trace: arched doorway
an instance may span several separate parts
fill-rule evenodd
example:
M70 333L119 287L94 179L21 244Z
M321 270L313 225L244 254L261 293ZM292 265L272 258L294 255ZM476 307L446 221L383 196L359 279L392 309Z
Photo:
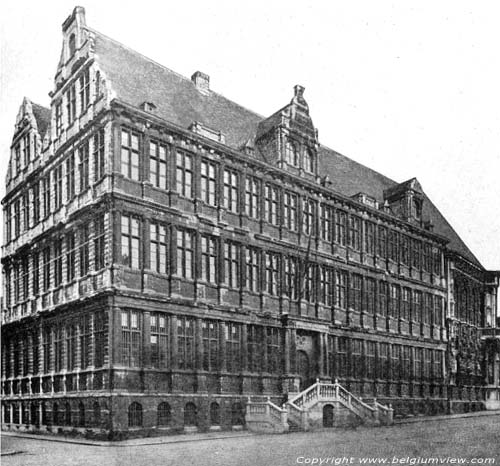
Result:
M332 405L328 404L323 407L323 427L334 427L334 409Z
M310 382L310 370L309 357L305 351L299 350L297 353L297 371L300 377L300 389L301 391L308 387L311 383Z

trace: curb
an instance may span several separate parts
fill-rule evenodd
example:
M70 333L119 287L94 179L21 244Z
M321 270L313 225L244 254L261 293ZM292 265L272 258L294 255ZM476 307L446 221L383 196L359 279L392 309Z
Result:
M500 416L500 410L493 411L483 411L471 413L465 413L449 415L431 416L427 416L408 418L399 419L395 420L393 425L408 424L422 422L426 422L457 419L466 418L483 417L494 416Z

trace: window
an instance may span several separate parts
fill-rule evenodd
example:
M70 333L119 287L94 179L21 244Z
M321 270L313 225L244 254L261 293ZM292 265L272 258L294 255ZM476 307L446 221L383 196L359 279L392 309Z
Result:
M20 199L18 198L14 203L14 232L15 238L19 237L20 233L21 220L20 205Z
M22 196L22 200L23 220L22 218L23 231L25 231L29 230L30 216L29 214L30 210L29 196L29 192L25 192Z
M105 223L104 214L100 214L94 222L94 269L97 271L105 267Z
M216 179L217 167L215 163L206 160L202 160L201 165L201 197L204 202L215 207L216 203Z
M315 226L316 206L316 202L312 200L308 199L304 199L303 204L303 233L306 235L311 235L315 234Z
M214 402L213 401L210 405L210 424L214 426L216 426L220 425L220 407L218 403Z
M76 87L73 83L66 92L67 119L68 125L72 124L76 117Z
M183 152L178 150L176 156L176 189L178 194L185 197L189 198L193 198L193 188L192 184L193 172L192 156Z
M14 173L15 171L14 177L15 177L20 173L21 169L21 157L20 146L21 145L17 144L14 150L15 161L14 166Z
M80 189L81 193L89 187L89 141L87 140L80 146L78 150L79 156L79 167Z
M40 264L39 263L39 254L38 252L34 252L32 256L32 284L33 294L34 296L38 296L39 292L39 277L40 273L39 268ZM7 278L6 281L8 281Z
M260 264L259 259L259 251L256 249L247 246L246 251L246 288L250 291L254 292L258 292L259 290Z
M425 307L423 314L423 323L429 325L433 324L433 313L434 299L433 295L429 293L425 293L424 297L424 301Z
M443 301L442 297L438 296L434 296L434 325L439 326L443 325L442 324L442 320L443 316L442 313L443 305Z
M22 142L23 159L23 163L25 167L30 163L31 157L31 145L30 147L31 141L30 134L28 133L23 137Z
M61 164L55 168L54 171L53 181L54 185L54 208L57 210L62 206L63 188L62 164Z
M267 327L266 329L267 363L267 372L271 374L276 374L281 372L281 365L280 332L279 328Z
M402 234L400 237L400 260L402 264L410 266L409 247L409 240L408 236Z
M157 425L160 426L169 426L171 422L171 409L170 405L166 402L162 402L158 405L157 412Z
M184 425L187 426L197 426L198 424L198 417L197 408L195 404L191 402L190 402L185 405L184 412Z
M410 354L410 347L408 346L402 346L401 349L402 350L401 355L401 378L408 381L411 375Z
M298 198L296 194L289 192L285 192L283 198L284 209L283 214L283 222L285 227L292 231L297 231L297 210Z
M251 372L259 372L262 370L261 359L262 339L263 341L262 332L262 327L251 325L247 327L247 342L248 370Z
M95 96L96 100L100 99L102 97L101 88L101 76L99 71L97 71L95 77Z
M21 300L24 300L23 301L27 299L29 294L29 266L28 257L23 257L21 261L22 279L22 295Z
M14 273L14 302L15 304L19 303L20 299L21 288L20 285L20 265L19 263L15 263L13 267Z
M338 374L341 377L347 377L349 374L348 353L349 341L346 337L338 337L338 350L336 355L337 357L336 365Z
M150 165L150 181L153 186L163 189L167 189L167 148L166 146L155 141L150 141L149 155Z
M413 313L412 320L415 322L421 323L422 321L423 306L422 297L422 292L420 291L414 291L413 294L413 301L414 299L413 308Z
M295 143L288 139L287 139L285 143L285 161L286 163L295 167L299 167L299 153L297 149L297 147Z
M52 337L51 329L45 328L42 335L43 355L43 372L48 374L51 370L51 359Z
M50 286L50 247L46 247L43 251L43 291L45 292L49 290Z
M143 412L141 404L137 403L138 402L134 402L130 404L128 411L128 423L129 427L141 427L143 423Z
M138 219L131 216L122 214L121 219L121 240L122 264L129 267L137 269L139 268L139 253L140 231L140 223Z
M230 287L235 289L239 288L240 284L240 247L239 245L229 241L224 242L224 283Z
M103 128L101 128L94 134L93 145L94 176L94 181L98 181L104 176L105 162L105 132Z
M305 290L305 300L312 303L316 301L316 264L306 263L305 266L305 275L304 279L305 281L304 286Z
M76 357L77 353L77 332L76 325L71 324L66 326L66 342L67 364L67 370L70 371L74 370L76 367L77 361Z
M356 378L361 378L365 376L363 361L363 353L362 348L363 344L362 340L356 339L351 339L351 355L352 371L352 375Z
M407 320L408 321L410 320L411 312L411 290L407 288L403 288L402 291L401 316L400 314L401 319Z
M361 222L360 218L355 216L351 215L349 217L348 241L348 246L352 249L358 251L360 250Z
M389 230L388 233L387 244L388 242L388 258L392 261L398 263L399 261L399 236L398 232L393 230Z
M177 317L177 352L179 369L193 369L195 362L195 353L194 330L194 319L186 317Z
M241 324L231 323L225 323L226 361L226 370L231 373L238 373L241 369Z
M428 243L423 243L422 248L422 266L424 271L429 273L432 272L432 256L431 252L432 246Z
M247 176L245 186L245 212L249 217L257 219L259 216L260 209L259 208L259 180L251 176Z
M63 267L62 244L62 239L57 239L54 243L54 286L57 287L61 285L63 280Z
M392 284L390 287L389 313L390 316L395 319L399 318L399 309L400 293L400 289L398 285Z
M335 274L335 285L336 289L335 300L335 304L338 308L342 309L346 309L347 305L347 272L342 270L337 270Z
M151 222L150 227L150 269L156 272L163 273L167 273L167 230L165 226Z
M151 356L151 366L157 368L166 368L168 364L169 336L168 334L169 322L168 316L160 313L152 313L150 316L150 334Z
M230 211L234 212L238 212L238 194L239 188L238 177L238 173L232 170L228 169L224 169L223 179L224 187L223 197L224 199L224 207Z
M268 222L274 225L278 225L278 188L266 183L264 191L264 208L265 210L264 215L264 219Z
M86 276L89 272L90 267L89 258L89 223L82 225L80 229L79 259L80 261L80 276L82 277Z
M401 346L399 345L392 345L391 359L392 359L391 363L392 369L392 378L393 380L397 380L401 378Z
M60 136L62 131L62 122L63 118L62 113L62 102L60 101L56 103L55 108L55 125L56 137Z
M365 278L365 291L364 295L365 307L366 312L370 315L375 315L376 299L376 284L374 279L370 278Z
M312 151L308 148L307 148L304 154L304 169L306 172L313 173L314 171L314 156Z
M47 174L42 180L43 200L44 218L48 217L50 213L51 206L50 197L50 174Z
M426 347L423 351L424 355L424 377L423 375L424 380L430 380L432 375L432 349L427 349Z
M415 239L411 239L411 265L413 268L420 269L421 267L420 257L421 255L421 243L419 240Z
M440 250L436 247L433 247L432 250L433 271L434 274L438 276L441 275L441 254Z
M184 278L193 279L193 268L194 264L193 260L194 250L193 233L189 231L177 229L177 275Z
M75 39L75 35L73 34L72 33L69 39L69 58L70 58L74 55L76 48Z
M375 253L376 241L375 230L375 226L376 225L371 222L367 221L365 223L365 252L370 255L374 255Z
M442 379L443 378L442 365L442 352L436 349L433 353L433 379L437 381Z
M265 265L266 269L265 273L266 283L266 290L268 294L274 295L278 295L279 273L279 256L277 253L265 252Z
M423 364L423 348L419 348L418 347L414 348L414 379L418 381L422 380Z
M203 354L202 366L204 371L217 371L219 368L219 325L217 321L203 321L202 326Z
M381 342L379 345L379 356L378 378L384 380L388 380L390 377L390 371L389 348L389 344Z
M217 246L215 238L207 235L201 235L201 279L211 283L216 283L216 268L217 250Z
M121 329L122 343L121 348L122 364L128 367L140 367L141 341L140 313L136 311L123 310L121 313Z
M88 67L82 74L79 79L80 101L80 110L83 114L89 105L90 101L90 86L89 71Z
M33 226L37 225L40 219L40 196L39 183L37 182L33 185L32 192L32 208Z
M85 369L91 365L91 353L90 348L92 335L91 328L91 315L85 315L80 318L79 324L79 330L80 346L81 350L80 355L80 368Z
M361 275L353 274L349 283L350 287L349 294L349 307L356 311L361 311L362 284L363 279Z
M11 214L12 210L11 205L6 205L5 207L4 214L5 230L6 238L6 242L7 242L11 241L12 237L12 221Z
M295 301L298 297L298 285L297 281L298 277L297 270L298 272L298 259L294 257L285 257L285 267L284 271L285 275L285 295L291 299Z
M139 180L139 135L131 131L122 128L121 135L121 174L126 177L135 180Z
M328 242L333 242L333 230L334 226L333 224L334 214L333 207L323 204L321 206L321 239Z
M245 421L245 410L240 402L237 402L232 404L231 409L231 424L235 426L240 425L244 425Z
M63 369L64 349L64 329L62 325L58 325L55 329L54 335L54 346L55 368L55 372L59 372Z
M319 296L318 295L319 301L327 306L333 306L334 288L334 270L330 267L324 266L320 266L320 278L319 285L320 283Z
M75 232L70 232L66 237L66 269L67 277L66 275L67 282L71 282L75 277Z
M383 259L387 259L387 228L385 227L379 226L378 233L378 243L377 252L379 256Z
M101 422L101 411L100 407L99 402L95 401L93 404L93 410L92 408L93 414L93 422L95 426L99 426Z
M346 246L346 223L347 215L345 212L337 210L336 213L335 237L336 243L342 246Z
M69 202L75 195L75 158L74 153L71 153L66 160L66 197Z

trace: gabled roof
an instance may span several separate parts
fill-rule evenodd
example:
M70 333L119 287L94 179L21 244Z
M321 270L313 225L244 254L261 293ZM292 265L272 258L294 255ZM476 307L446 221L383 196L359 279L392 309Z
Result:
M47 108L32 102L32 111L37 123L37 126L40 137L43 139L50 125L51 115L51 109Z
M191 80L176 73L94 30L90 30L94 36L96 59L115 92L118 99L138 108L145 102L151 102L156 106L155 115L187 129L193 122L197 121L210 128L221 131L225 136L226 144L232 148L239 149L253 139L259 130L259 134L279 117L280 110L267 119L210 90L202 93L195 86ZM328 175L332 189L349 197L362 191L382 202L384 198L384 191L399 186L396 182L322 145L319 150L322 175ZM478 267L482 266L451 226L424 193L423 217L431 220L434 225L434 232L449 239L450 247Z

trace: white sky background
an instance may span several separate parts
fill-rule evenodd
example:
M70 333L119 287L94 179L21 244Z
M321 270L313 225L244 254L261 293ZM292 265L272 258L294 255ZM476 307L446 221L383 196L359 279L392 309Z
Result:
M210 75L212 89L266 117L290 101L295 83L306 87L305 96L322 143L400 182L416 176L426 192L486 268L500 270L500 70L499 61L500 27L500 6L497 2L431 1L261 1L214 1L191 0L184 2L123 1L85 0L80 5L86 8L88 25L189 78L197 69ZM4 182L15 118L24 95L37 103L48 106L61 47L61 25L77 3L60 0L42 1L4 2L1 8L0 65L0 195L4 196Z

